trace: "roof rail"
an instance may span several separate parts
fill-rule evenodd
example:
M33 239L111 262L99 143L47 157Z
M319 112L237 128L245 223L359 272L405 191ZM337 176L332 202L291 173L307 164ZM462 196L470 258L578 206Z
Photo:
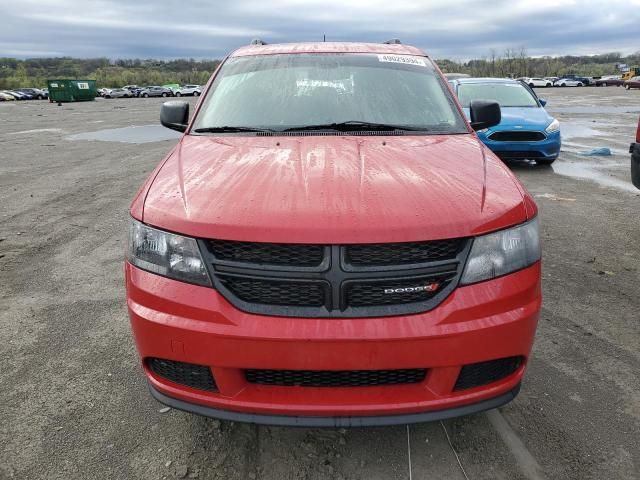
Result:
M250 44L253 45L267 45L267 43L260 39L256 39L258 38L254 39L253 39Z
M394 39L390 39L383 42L385 44L402 44L402 43L399 39L395 38Z

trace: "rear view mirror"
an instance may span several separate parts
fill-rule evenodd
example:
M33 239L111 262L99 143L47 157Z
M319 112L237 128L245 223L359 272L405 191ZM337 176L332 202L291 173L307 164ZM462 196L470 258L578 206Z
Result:
M633 154L631 158L631 177L633 185L640 189L640 154ZM639 149L640 151L640 147L635 147Z
M499 104L497 102L481 100L473 100L470 105L470 109L471 127L476 131L488 128L497 125L501 122L501 112Z
M544 99L539 99L539 101L542 107L545 107L547 105L547 101Z
M166 127L181 132L185 132L188 126L189 112L189 103L182 101L170 101L164 103L161 108L160 119L161 124Z

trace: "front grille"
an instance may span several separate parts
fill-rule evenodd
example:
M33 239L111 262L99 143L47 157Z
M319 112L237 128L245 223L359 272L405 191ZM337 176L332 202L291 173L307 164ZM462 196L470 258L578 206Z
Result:
M492 383L508 376L515 372L519 368L522 363L522 357L508 357L506 358L466 365L462 367L454 388L455 391L463 390L485 385Z
M310 318L341 317L370 317L408 314L428 311L438 305L456 287L471 242L464 238L423 242L353 245L282 244L209 240L200 240L200 246L216 289L231 303L243 311L265 315ZM423 288L435 284L437 288Z
M426 242L415 242L380 244L370 244L350 245L346 246L346 262L355 266L379 266L415 264L455 259L464 246L465 242L462 238L451 240L441 240Z
M296 306L319 307L325 304L325 290L322 283L315 282L303 282L281 281L220 275L220 280L231 292L243 301L248 302L271 305L287 305Z
M151 371L159 376L178 384L184 385L196 389L210 391L217 391L217 387L212 375L209 367L176 361L154 358L148 358L147 364Z
M260 370L253 369L244 371L248 382L254 384L281 386L324 387L357 387L391 385L410 384L420 383L425 379L426 369L369 370L327 371L305 370Z
M207 242L210 250L217 259L232 262L263 264L274 265L284 265L306 267L317 266L321 264L324 256L324 249L323 245L299 244L281 244L216 240Z
M516 142L532 142L544 140L546 138L545 134L541 132L531 131L501 131L490 134L488 138L493 141Z
M443 288L447 285L448 281L447 276L439 278L430 278L432 277L395 281L371 282L370 283L360 282L355 282L347 287L347 305L354 307L392 305L426 301L432 298Z

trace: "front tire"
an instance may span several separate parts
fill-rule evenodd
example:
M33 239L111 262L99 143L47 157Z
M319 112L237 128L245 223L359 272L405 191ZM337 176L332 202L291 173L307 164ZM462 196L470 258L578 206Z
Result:
M175 96L178 97L180 97L182 94L180 92L176 92Z
M144 98L148 98L149 97L148 93L146 93L142 94L143 99Z
M534 88L534 84L532 83L530 83L528 84L530 88Z
M548 88L552 86L552 84L551 83L547 83L546 86Z
M197 91L193 93L194 98L195 97L199 96L199 94Z
M583 87L583 84L582 83L578 83L577 87Z
M162 97L167 97L167 93L165 92L163 92L162 95Z

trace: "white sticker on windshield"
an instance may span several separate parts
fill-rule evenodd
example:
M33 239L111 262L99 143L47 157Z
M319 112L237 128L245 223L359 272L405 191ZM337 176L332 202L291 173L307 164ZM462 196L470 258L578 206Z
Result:
M399 63L403 64L407 64L426 67L426 64L423 58L414 56L402 55L379 54L377 59L381 62Z

